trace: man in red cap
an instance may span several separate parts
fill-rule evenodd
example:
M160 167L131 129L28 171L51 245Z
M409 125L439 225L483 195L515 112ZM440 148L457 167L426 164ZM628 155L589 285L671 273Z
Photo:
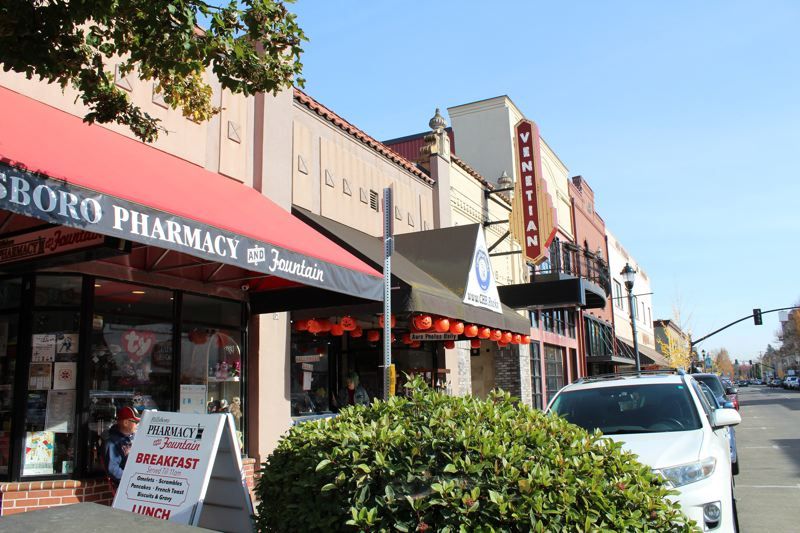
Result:
M137 427L140 419L136 410L128 406L120 408L117 414L117 421L115 425L110 428L108 438L105 443L105 448L103 454L105 468L108 476L114 485L115 489L119 485Z

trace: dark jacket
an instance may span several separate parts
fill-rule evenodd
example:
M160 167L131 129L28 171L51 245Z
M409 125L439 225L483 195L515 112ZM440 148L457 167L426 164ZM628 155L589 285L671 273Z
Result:
M119 485L128 458L128 454L131 448L134 435L123 435L115 425L108 431L108 438L105 443L103 454L104 464L108 475L116 487Z

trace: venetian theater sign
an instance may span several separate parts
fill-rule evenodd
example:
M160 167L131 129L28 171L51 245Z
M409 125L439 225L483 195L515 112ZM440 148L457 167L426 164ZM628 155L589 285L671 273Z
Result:
M511 226L515 236L523 247L525 257L536 265L547 259L549 247L556 233L557 227L556 212L550 195L547 190L547 184L542 175L542 170L538 127L531 121L523 119L515 125L515 152L517 168L517 177L511 219Z

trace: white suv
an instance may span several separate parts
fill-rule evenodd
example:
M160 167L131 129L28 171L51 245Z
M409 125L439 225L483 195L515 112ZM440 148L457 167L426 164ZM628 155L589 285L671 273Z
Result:
M547 409L588 430L600 429L609 438L624 444L625 448L636 454L641 462L650 466L681 493L675 497L681 505L682 511L705 531L732 532L738 530L734 505L730 450L727 427L742 422L737 410L724 408L714 410L708 403L698 384L689 374L663 374L621 375L583 379L561 389L552 399Z

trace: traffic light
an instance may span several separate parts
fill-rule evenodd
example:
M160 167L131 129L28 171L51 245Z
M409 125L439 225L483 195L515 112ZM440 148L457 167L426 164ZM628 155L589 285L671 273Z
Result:
M757 325L761 325L763 324L762 320L761 309L760 308L757 308L753 309L753 314L754 324Z

